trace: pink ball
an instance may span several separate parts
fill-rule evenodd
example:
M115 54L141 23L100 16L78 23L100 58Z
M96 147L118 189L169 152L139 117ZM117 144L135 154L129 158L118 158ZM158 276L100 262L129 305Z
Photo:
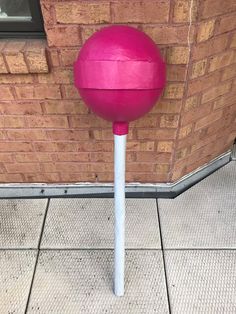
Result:
M113 122L113 130L115 134L126 134L128 131L128 122L139 118L149 111L157 101L165 85L165 65L161 57L159 49L151 39L144 33L134 28L127 26L109 26L93 34L85 43L80 52L77 60L74 65L74 70L75 84L82 98L89 108L100 117Z

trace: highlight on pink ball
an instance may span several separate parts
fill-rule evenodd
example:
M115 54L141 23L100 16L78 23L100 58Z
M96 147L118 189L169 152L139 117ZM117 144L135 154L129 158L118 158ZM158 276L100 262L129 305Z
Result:
M113 133L117 135L123 135L128 133L128 122L135 120L141 117L150 110L155 104L160 96L165 85L165 66L157 46L146 34L132 27L119 25L106 27L95 33L85 42L74 65L74 70L75 86L77 87L82 98L88 107L96 114L106 120L113 122Z

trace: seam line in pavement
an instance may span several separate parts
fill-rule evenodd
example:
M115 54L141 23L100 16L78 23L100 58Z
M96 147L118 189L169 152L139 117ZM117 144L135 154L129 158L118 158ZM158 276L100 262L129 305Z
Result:
M157 215L158 219L159 231L160 235L161 247L163 263L164 274L166 290L168 305L169 313L171 314L170 298L169 293L168 284L166 268L165 258L164 254L164 250L162 234L160 218L158 204L158 199L156 199Z
M40 249L41 242L44 230L44 228L46 220L48 210L50 203L50 198L48 198L48 199L45 212L44 217L40 234L38 244L37 250L37 254L35 264L31 281L29 292L26 305L24 314L26 314L28 310L29 303L32 290L37 267L39 257Z
M114 248L57 248L53 247L55 248L41 248L40 251L114 251ZM159 248L125 248L125 251L161 251L161 249Z

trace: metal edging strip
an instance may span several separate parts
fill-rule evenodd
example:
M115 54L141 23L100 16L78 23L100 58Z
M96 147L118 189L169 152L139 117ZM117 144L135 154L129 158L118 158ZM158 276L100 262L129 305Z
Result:
M41 198L72 197L77 197L82 198L86 197L93 198L112 198L114 195L114 191L113 184L96 184L92 183L74 184L55 184L36 183L32 184L0 184L0 199L13 198ZM231 161L231 151L229 151L216 158L209 163L189 174L185 176L175 183L144 184L140 183L134 183L126 184L126 197L131 198L174 198L189 188L226 164Z

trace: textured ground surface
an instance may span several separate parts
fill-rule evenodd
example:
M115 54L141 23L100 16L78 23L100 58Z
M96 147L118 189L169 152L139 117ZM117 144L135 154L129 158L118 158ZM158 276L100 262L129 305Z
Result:
M117 299L112 292L113 244L113 201L109 199L59 199L37 200L0 200L0 314L11 313L111 313L177 313L181 314L196 313L236 313L236 162L233 161L173 200L161 199L128 199L126 203L127 207L126 224L126 259L125 296Z

